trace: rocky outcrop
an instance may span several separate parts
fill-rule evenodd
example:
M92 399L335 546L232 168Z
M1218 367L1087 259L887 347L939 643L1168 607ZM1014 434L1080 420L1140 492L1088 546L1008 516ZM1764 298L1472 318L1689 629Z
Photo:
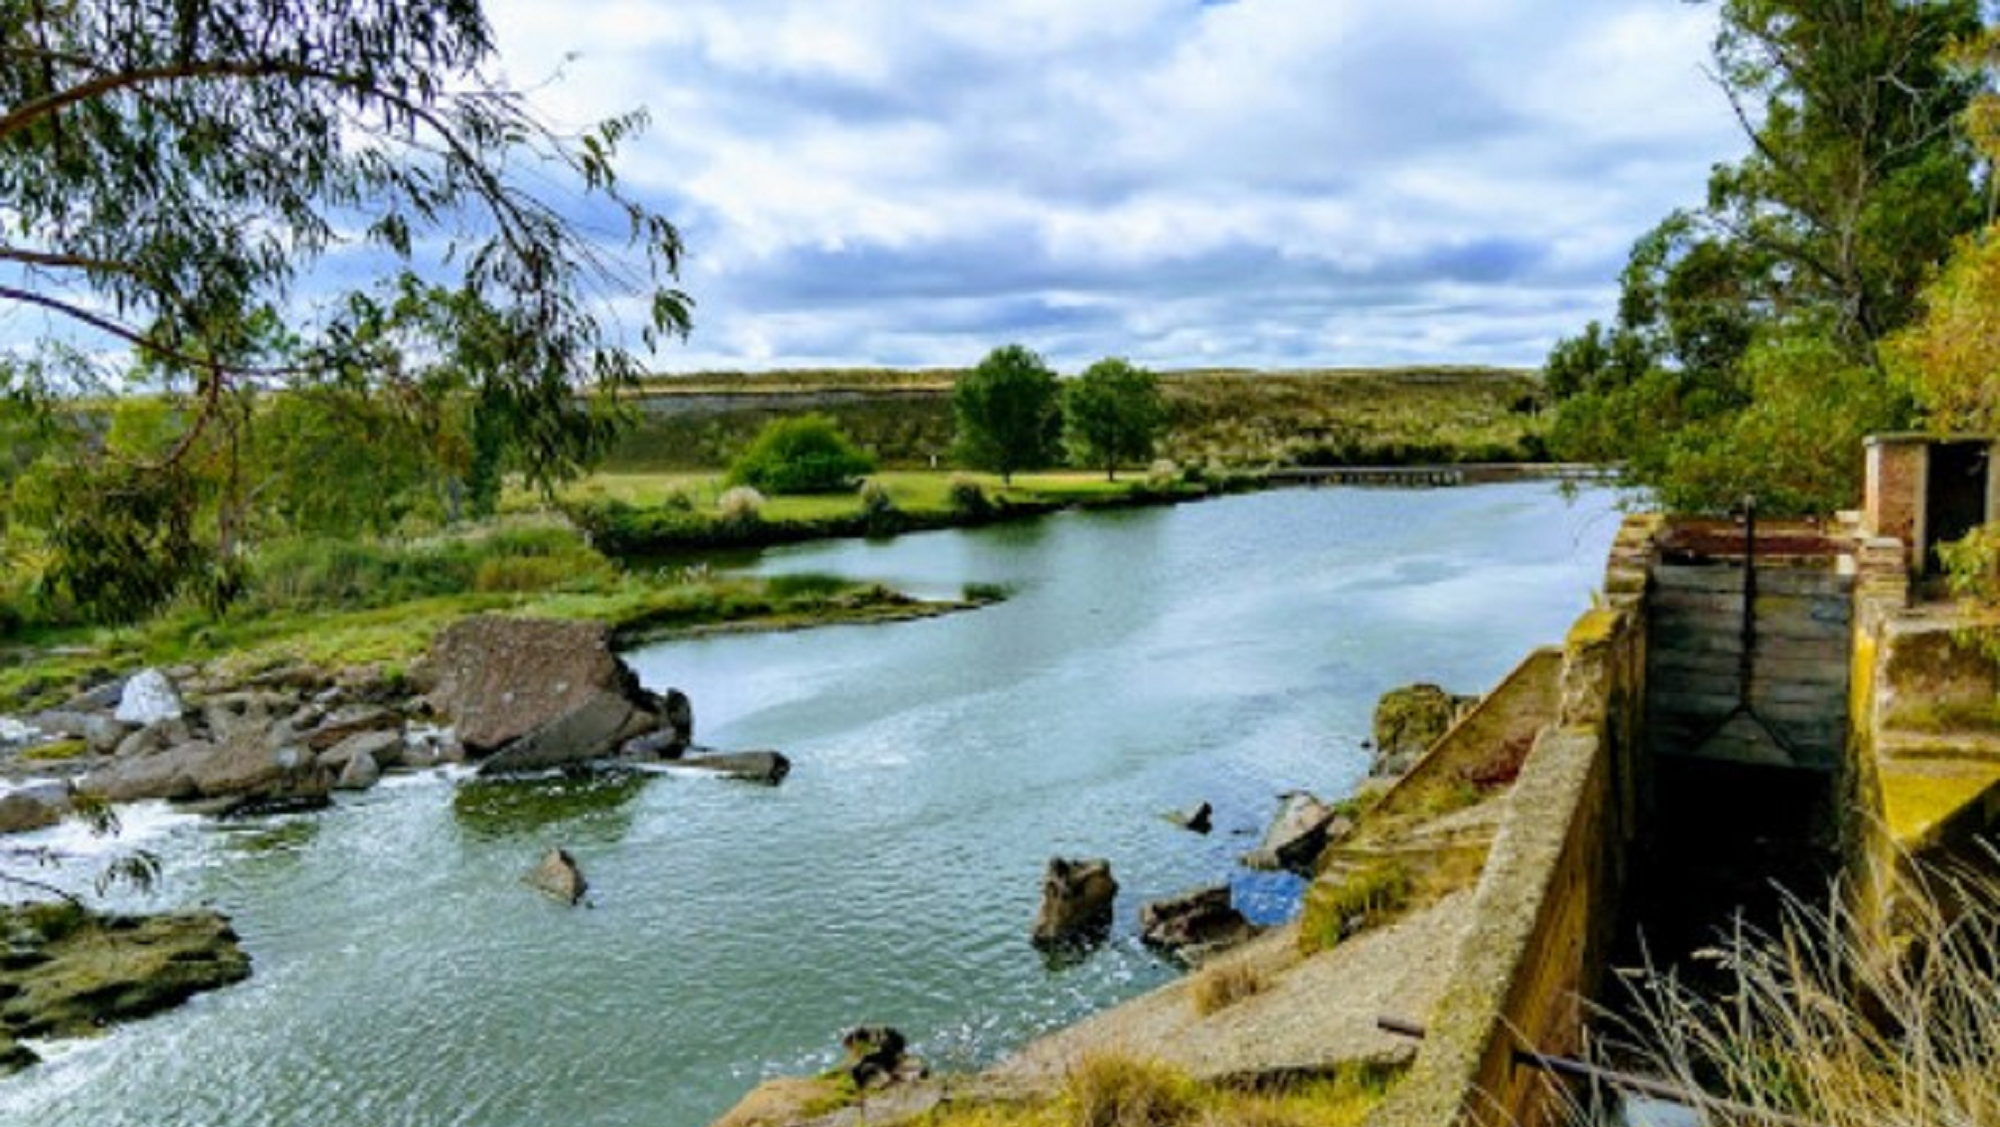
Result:
M1143 905L1140 912L1141 941L1191 962L1195 962L1253 938L1258 931L1233 905L1229 886L1225 884L1200 889Z
M1478 701L1479 697L1455 695L1434 684L1417 683L1388 691L1379 698L1373 717L1374 756L1370 774L1381 776L1402 775L1442 736L1465 710Z
M1075 860L1053 857L1047 864L1042 883L1042 902L1031 934L1038 947L1103 937L1108 932L1118 885L1111 873L1109 861L1101 859Z
M901 1032L889 1026L861 1026L848 1031L841 1039L845 1057L839 1067L859 1092L922 1079L928 1074L923 1062L907 1052L907 1040Z
M250 974L250 961L225 917L210 911L139 917L94 915L71 903L55 902L0 907L0 1028L10 1038L44 1038L95 1035L105 1024L147 1016L179 1004L195 994L238 982Z
M1335 811L1306 792L1291 792L1281 797L1279 810L1256 848L1243 856L1242 863L1249 868L1266 871L1288 870L1307 875L1327 842L1336 817Z
M452 720L463 747L485 773L530 771L612 756L633 738L664 731L669 734L662 747L684 748L692 734L692 714L684 695L657 695L641 687L636 676L610 649L608 631L600 624L483 615L457 623L442 633L434 644L424 672L431 684L429 702Z
M522 876L523 883L564 904L575 905L583 900L588 890L588 883L574 857L563 848L552 848L535 867Z

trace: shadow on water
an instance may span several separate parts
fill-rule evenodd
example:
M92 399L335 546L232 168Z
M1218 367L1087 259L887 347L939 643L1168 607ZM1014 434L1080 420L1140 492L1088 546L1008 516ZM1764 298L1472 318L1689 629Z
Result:
M460 784L452 798L452 811L457 824L472 836L489 839L505 839L539 832L555 827L590 830L592 837L621 838L631 825L633 802L649 782L649 776L631 772L596 772L509 779L477 779Z

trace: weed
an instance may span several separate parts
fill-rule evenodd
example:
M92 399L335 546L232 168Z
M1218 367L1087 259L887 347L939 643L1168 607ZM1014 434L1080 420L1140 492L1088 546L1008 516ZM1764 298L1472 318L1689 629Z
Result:
M1193 978L1190 985L1190 997L1196 1013L1201 1016L1209 1016L1237 1002L1261 992L1267 985L1265 977L1253 966L1239 959L1202 968Z
M1409 868L1400 861L1378 860L1338 879L1320 878L1307 891L1300 923L1300 944L1307 953L1330 949L1362 927L1378 925L1405 909L1412 900L1415 882Z
M1185 1073L1157 1063L1114 1055L1092 1055L1078 1062L1069 1074L1062 1095L1073 1127L1175 1127L1192 1122L1197 1108L1199 1088Z

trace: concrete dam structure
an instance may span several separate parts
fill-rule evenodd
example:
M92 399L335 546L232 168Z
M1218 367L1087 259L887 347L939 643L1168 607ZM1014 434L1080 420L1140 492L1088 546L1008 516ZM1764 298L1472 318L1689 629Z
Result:
M1692 951L1735 914L1774 910L1781 885L1813 898L1838 885L1857 921L1887 936L1895 930L1899 901L1920 866L1978 856L2000 833L2000 730L1993 705L2000 688L1994 660L1964 641L1967 609L1923 595L1934 587L1937 490L1923 472L1928 457L1962 470L1969 440L1937 444L1901 439L1871 443L1868 507L1829 524L1628 518L1615 540L1599 604L1579 619L1562 646L1553 706L1521 765L1477 881L1473 916L1441 999L1430 1014L1407 1014L1427 1030L1409 1073L1367 1121L1375 1127L1557 1123L1560 1099L1528 1054L1580 1054L1591 1001L1604 999L1609 969L1631 959L1633 932L1644 929L1653 952ZM1971 516L1995 517L1990 478L1958 472L1953 480L1980 482L1979 497L1946 499L1959 535ZM1412 774L1438 773L1481 754L1448 734Z

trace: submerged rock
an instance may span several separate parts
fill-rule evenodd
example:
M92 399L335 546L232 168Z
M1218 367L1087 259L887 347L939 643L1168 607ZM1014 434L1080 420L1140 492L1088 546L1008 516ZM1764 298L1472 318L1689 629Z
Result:
M734 779L774 786L782 782L790 772L790 760L777 751L762 750L739 752L713 752L684 756L674 761L677 765L714 772Z
M1108 932L1118 885L1111 873L1108 859L1071 860L1053 856L1047 864L1042 883L1042 902L1031 934L1036 945L1047 946L1083 939L1097 938Z
M1192 832L1205 835L1211 832L1213 811L1211 804L1204 801L1191 810L1170 812L1166 817L1169 823Z
M144 916L97 915L71 903L30 903L0 908L0 943L7 956L0 960L0 1027L11 1039L92 1036L108 1023L143 1017L173 1007L193 995L241 981L250 974L250 963L226 917L211 911Z
M562 903L574 905L582 901L588 890L588 883L574 857L563 848L553 848L522 879L525 884Z

